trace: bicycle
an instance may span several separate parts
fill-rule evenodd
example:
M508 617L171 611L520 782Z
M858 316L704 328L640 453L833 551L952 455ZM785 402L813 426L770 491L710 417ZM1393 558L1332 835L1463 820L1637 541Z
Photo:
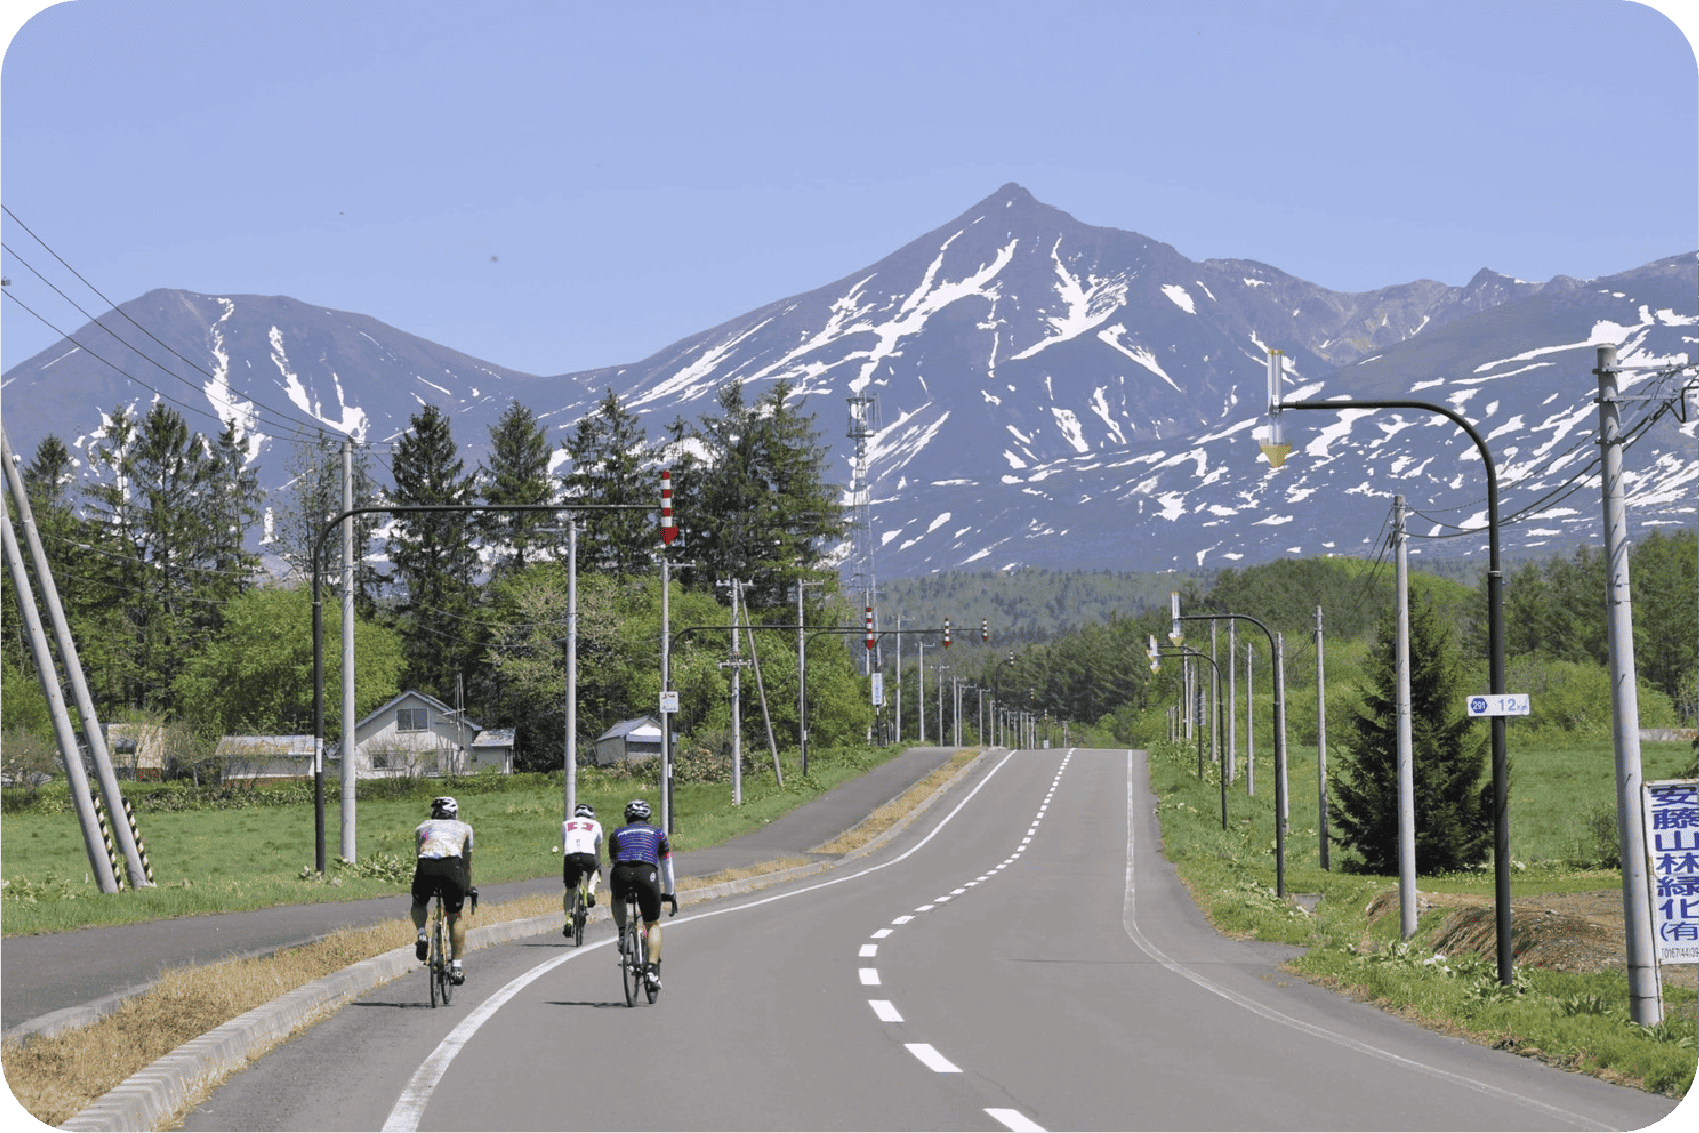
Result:
M455 985L452 978L449 959L450 937L443 897L439 891L433 900L428 959L426 963L432 1009L440 1002L445 1006L450 1004ZM477 891L475 887L468 891L472 912L477 909Z
M442 894L438 893L435 897L429 936L429 951L426 967L430 993L431 1007L435 1008L440 1000L445 1007L450 1003L454 986L449 971L449 936Z
M649 1003L654 1004L660 989L646 978L648 970L648 935L641 930L643 924L640 907L635 890L628 890L625 897L626 913L620 939L620 960L625 1001L628 1007L635 1006L640 989L646 992Z
M583 881L574 890L574 897L569 926L571 931L569 935L574 947L582 947L584 929L586 924L588 915Z

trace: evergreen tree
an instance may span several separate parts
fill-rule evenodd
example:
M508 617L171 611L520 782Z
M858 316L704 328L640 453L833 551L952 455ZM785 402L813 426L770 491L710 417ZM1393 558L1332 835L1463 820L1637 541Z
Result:
M811 414L804 416L788 404L793 388L781 379L757 404L747 403L737 381L722 388L718 398L720 416L703 419L695 438L707 452L704 469L690 469L701 481L691 487L686 503L693 511L681 519L681 526L692 534L685 551L699 563L694 579L741 578L753 584L748 592L753 609L770 608L786 601L794 582L818 572L828 551L845 537L846 525L838 488L825 482L827 452Z
M626 411L611 388L595 410L580 420L564 447L571 460L571 469L564 477L565 496L588 504L643 505L659 510L659 476L643 469L647 437L638 418ZM590 571L625 576L647 569L653 560L658 542L656 513L636 510L604 511L588 510L576 514L580 525L579 566Z
M478 645L471 615L475 604L474 578L478 563L469 512L396 513L387 547L397 581L405 596L398 610L406 658L406 684L452 702L457 676L469 673ZM471 505L474 485L455 446L447 418L433 405L411 416L409 430L399 438L395 451L393 505Z
M207 597L222 603L248 590L255 582L260 566L260 557L245 546L248 532L261 518L264 492L259 484L257 470L251 465L233 420L227 423L209 450L209 490L204 500L210 529L209 553L212 567Z
M490 430L491 448L489 466L479 468L478 483L483 502L492 505L529 505L550 503L551 487L548 467L551 453L544 431L528 408L514 401ZM559 540L539 533L537 529L559 527L559 517L546 512L489 512L475 514L474 525L493 555L492 576L499 577L520 570L538 558L538 545L551 545Z
M1463 686L1449 628L1429 601L1411 602L1409 640L1416 863L1417 873L1430 874L1475 866L1490 853L1492 828L1491 781L1481 787L1485 739L1464 713ZM1345 751L1339 754L1329 805L1337 842L1359 853L1366 873L1396 874L1398 866L1396 611L1389 609L1380 621L1377 644L1367 660L1367 686L1361 690L1361 701L1344 723Z

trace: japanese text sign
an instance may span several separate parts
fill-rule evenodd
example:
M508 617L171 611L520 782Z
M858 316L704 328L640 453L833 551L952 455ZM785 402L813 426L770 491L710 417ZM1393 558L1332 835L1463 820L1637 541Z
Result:
M1651 869L1653 934L1659 963L1699 963L1699 780L1673 780L1646 783L1643 791L1646 840Z

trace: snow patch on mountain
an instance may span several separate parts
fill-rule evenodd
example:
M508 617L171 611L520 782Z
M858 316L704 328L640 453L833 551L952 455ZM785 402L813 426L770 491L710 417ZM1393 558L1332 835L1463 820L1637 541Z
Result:
M1174 284L1164 284L1160 290L1178 307L1189 314L1196 314L1196 307L1194 301L1184 287Z

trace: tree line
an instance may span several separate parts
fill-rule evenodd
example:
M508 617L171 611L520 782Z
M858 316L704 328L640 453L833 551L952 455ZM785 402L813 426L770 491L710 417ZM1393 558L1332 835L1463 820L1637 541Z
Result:
M659 469L671 468L676 522L673 624L729 625L728 597L716 582L741 579L755 621L793 621L793 586L805 579L809 620L837 623L836 575L824 560L845 535L845 520L819 428L782 381L754 400L735 382L720 389L713 411L692 422L679 418L654 439L612 390L554 446L531 409L515 401L491 429L487 461L468 469L446 412L423 405L390 450L388 486L372 470L385 454L354 445L355 507L558 504L561 511L372 513L355 518L356 709L363 714L410 688L465 710L484 727L513 727L521 766L559 767L563 744L568 522L578 524L580 743L622 719L656 711L659 674ZM163 401L139 415L117 407L88 453L92 475L77 489L72 454L56 435L44 439L22 473L101 719L173 724L209 743L224 734L298 734L311 730L311 579L314 550L327 519L343 512L341 438L322 434L294 443L290 486L269 510L244 442L230 424L213 439L197 434ZM809 680L816 742L860 741L866 727L864 700L846 650L811 650ZM723 660L727 634L685 639L673 659L684 706L676 727L711 733L729 713ZM14 618L0 648L7 694L0 705L7 742L52 735L28 650ZM342 546L334 530L320 548L325 642L333 659L340 639ZM777 726L795 722L795 661L776 634L773 639L768 691ZM340 704L340 665L325 665L326 704ZM262 550L288 563L281 581L263 569Z

